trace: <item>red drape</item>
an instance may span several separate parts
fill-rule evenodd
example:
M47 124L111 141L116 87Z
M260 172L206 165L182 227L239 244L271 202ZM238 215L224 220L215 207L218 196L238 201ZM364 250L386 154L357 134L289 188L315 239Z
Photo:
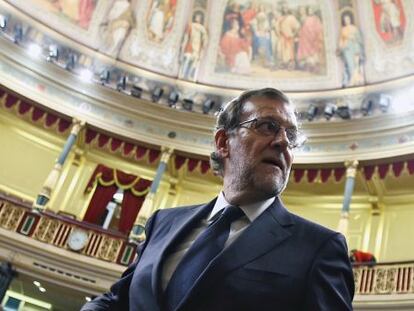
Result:
M305 171L304 169L295 169L294 171L293 169L294 177L294 181L297 183L299 183L304 175Z
M308 169L307 172L307 176L308 182L312 183L313 182L314 182L318 174L318 169Z
M186 160L187 159L182 156L177 155L175 158L175 166L178 171L184 164Z
M392 168L393 172L395 177L399 177L402 172L402 171L404 167L404 163L402 160L401 162L397 162L393 163Z
M145 199L145 196L138 197L132 194L130 190L124 192L122 204L121 213L118 230L128 235L131 230L140 209Z
M364 167L363 170L365 178L367 181L371 180L372 177L375 171L375 166L373 165L368 165Z
M96 189L86 214L84 220L89 222L96 223L100 220L104 213L106 205L109 203L118 188L124 189L124 196L121 208L121 213L118 230L126 234L128 234L132 227L148 191L152 181L144 179L132 174L128 174L124 172L110 168L100 164L95 170L87 186L86 191L90 191L93 187L94 183L98 182Z
M322 183L326 183L331 175L332 173L332 169L328 168L325 168L321 169L321 174L320 172L321 178Z
M115 184L110 186L105 187L105 186L98 185L95 191L83 220L87 222L97 224L100 219L101 219L105 212L105 208L112 198L118 188Z
M378 172L380 179L384 179L386 176L388 172L389 168L389 164L382 164L378 166Z
M344 175L346 171L346 169L344 167L334 168L334 173L335 181L338 182L341 180Z

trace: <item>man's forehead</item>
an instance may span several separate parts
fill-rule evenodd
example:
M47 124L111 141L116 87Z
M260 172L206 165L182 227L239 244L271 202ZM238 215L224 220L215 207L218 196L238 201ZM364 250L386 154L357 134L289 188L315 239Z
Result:
M243 114L263 113L279 115L289 115L296 119L294 106L291 104L283 101L279 99L275 99L264 97L253 97L245 102L243 106Z

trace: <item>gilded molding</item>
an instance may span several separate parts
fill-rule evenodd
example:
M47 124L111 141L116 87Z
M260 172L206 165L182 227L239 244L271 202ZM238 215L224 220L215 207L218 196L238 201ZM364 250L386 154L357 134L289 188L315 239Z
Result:
M86 125L86 122L75 117L72 122L72 128L70 133L73 135L77 136L82 128Z
M357 168L359 163L358 160L355 160L351 161L345 161L346 173L346 177L349 178L355 178L357 172Z

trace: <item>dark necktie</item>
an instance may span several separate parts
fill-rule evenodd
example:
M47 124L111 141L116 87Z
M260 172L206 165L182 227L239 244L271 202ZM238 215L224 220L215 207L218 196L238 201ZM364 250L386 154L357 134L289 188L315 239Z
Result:
M178 265L169 282L166 289L166 297L169 308L174 309L180 302L191 288L208 265L223 249L229 235L231 223L244 215L243 211L239 208L234 206L230 206L225 208L221 215L202 232L193 243L184 256Z

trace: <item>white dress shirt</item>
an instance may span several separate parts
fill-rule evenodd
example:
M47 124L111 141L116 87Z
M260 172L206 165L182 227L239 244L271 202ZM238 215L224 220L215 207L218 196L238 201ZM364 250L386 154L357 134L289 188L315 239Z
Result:
M163 290L165 290L172 275L179 263L198 236L208 225L218 213L219 213L226 207L232 205L225 199L223 191L221 192L218 197L212 210L209 216L201 221L197 227L193 229L165 260L164 262L162 274L162 284ZM260 215L272 204L276 197L272 197L272 198L250 204L239 206L246 215L238 219L231 224L229 236L225 243L224 249L226 248L237 239L244 230Z

